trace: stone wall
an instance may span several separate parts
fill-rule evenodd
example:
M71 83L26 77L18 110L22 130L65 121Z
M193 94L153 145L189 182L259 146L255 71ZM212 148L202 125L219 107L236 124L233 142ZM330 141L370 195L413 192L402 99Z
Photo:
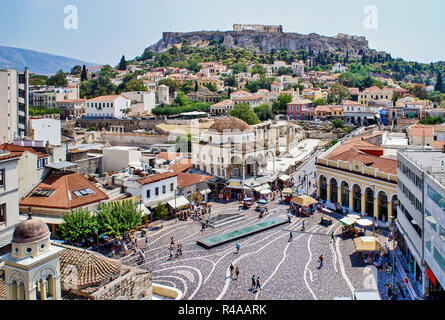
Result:
M91 295L92 300L152 300L152 278L150 273L144 270L132 269L131 271L115 280L107 284Z
M112 146L131 146L146 147L153 144L158 144L165 143L169 137L165 135L155 135L133 134L124 134L106 133L102 133L102 140L109 143Z
M81 159L74 161L75 164L76 162L76 166L69 169L74 171L83 175L93 174L97 174L102 175L103 173L103 156L101 155L97 155L95 156L91 156L87 158Z
M99 131L103 129L109 131L111 126L123 126L125 131L125 132L129 132L140 129L150 130L154 130L156 125L162 123L166 122L163 120L113 120L91 119L78 119L76 122L76 126L84 128L96 127Z

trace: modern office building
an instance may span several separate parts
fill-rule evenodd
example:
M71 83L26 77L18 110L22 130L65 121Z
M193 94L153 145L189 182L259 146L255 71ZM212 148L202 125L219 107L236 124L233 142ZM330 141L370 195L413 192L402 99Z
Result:
M415 281L425 296L435 296L444 294L445 280L445 152L418 149L398 151L398 185L397 192L400 203L398 210L396 225L398 238L398 246L409 267Z
M10 69L0 70L0 143L12 143L15 137L25 136L27 133L29 98L28 88L29 76L29 71L25 67L25 71L21 72L14 69Z

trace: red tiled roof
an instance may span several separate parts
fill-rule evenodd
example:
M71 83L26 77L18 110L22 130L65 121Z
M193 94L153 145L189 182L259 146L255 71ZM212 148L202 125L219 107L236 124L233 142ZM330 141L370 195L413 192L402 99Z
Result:
M8 154L4 155L0 155L0 161L14 158L18 158L23 154L20 152L9 152Z
M212 179L212 177L208 176L195 174L183 173L182 172L178 174L178 185L180 188L188 186L193 185Z
M49 155L37 151L30 147L18 146L19 145L9 144L7 143L5 144L0 145L0 150L10 151L12 154L12 152L16 153L20 153L20 157L23 152L28 151L33 153L37 155L39 158L46 157Z
M177 176L177 173L167 172L162 172L164 173L159 173L147 176L136 180L139 183L143 185L151 184L152 183L170 178Z
M109 197L86 178L80 174L76 173L61 175L56 173L52 173L43 180L33 191L37 189L54 190L54 192L48 197L38 197L32 196L33 192L27 195L20 203L21 206L29 206L62 209L67 209L76 208L108 199ZM78 198L73 192L88 188L94 191L94 194L89 194Z
M156 157L156 158L166 160L174 160L184 155L180 154L182 153L165 152L160 152Z
M192 163L191 159L182 159L170 167L171 170L173 170L173 172L178 173L187 171L188 169L192 167Z

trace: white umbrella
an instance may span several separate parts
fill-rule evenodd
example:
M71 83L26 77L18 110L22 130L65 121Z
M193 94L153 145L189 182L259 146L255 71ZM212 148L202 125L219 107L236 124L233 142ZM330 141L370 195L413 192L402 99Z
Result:
M356 214L348 214L347 217L351 217L350 218L358 220L361 219L361 216Z
M260 191L260 194L264 195L272 193L271 192L271 190L269 189L264 189Z
M372 221L371 221L367 219L361 219L357 220L356 224L361 225L359 226L367 227L372 225Z

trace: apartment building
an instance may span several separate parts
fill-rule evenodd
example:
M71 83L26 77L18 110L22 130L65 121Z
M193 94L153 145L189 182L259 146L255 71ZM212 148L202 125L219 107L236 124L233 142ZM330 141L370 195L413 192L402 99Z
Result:
M124 117L125 111L127 111L131 105L131 100L126 98L121 95L108 95L106 96L102 96L91 99L88 99L85 103L85 113L86 117L97 118L114 118L121 119Z
M29 72L27 68L22 72L12 69L0 70L0 114L2 115L0 118L0 142L5 143L11 143L16 137L23 136L27 134L29 99L28 85L29 79Z
M400 204L398 208L396 224L397 230L398 247L407 263L417 286L425 296L443 296L445 284L445 152L420 149L398 151L398 184L397 193Z
M0 150L0 248L4 247L11 243L13 233L16 225L19 221L19 209L18 166L18 162L20 155L14 152Z

